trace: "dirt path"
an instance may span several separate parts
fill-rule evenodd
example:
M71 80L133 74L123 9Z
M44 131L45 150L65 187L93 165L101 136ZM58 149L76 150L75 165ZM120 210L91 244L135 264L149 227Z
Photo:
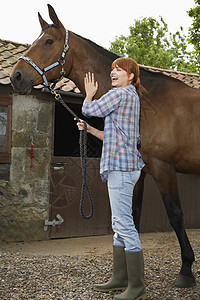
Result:
M103 254L112 251L112 235L106 235L104 236L96 236L76 238L56 239L55 240L43 241L26 242L16 243L4 244L0 246L0 249L15 252L26 254L41 255L56 255L60 256L65 255L71 256L76 255L87 255L91 253L96 254ZM169 232L167 233L142 233L140 236L143 248L143 249L154 250L158 248L166 247L166 240L170 247L179 247L177 239L174 232ZM194 230L190 231L190 235L200 235L200 230Z

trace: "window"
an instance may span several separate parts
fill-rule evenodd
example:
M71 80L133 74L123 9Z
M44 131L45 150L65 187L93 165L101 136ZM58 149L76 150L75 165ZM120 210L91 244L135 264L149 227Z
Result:
M12 97L8 95L0 95L0 163L10 163L11 161L11 117L12 101Z

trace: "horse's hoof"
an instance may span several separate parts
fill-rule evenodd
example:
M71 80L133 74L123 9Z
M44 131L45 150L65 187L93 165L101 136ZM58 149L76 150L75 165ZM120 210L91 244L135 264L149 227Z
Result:
M192 287L195 283L195 278L193 276L191 277L180 274L179 274L177 278L174 282L175 287L182 288L188 288Z

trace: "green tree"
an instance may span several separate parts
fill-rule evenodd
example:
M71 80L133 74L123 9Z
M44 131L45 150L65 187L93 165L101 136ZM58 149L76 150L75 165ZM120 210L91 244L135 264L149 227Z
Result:
M197 4L197 6L193 8L192 8L187 12L189 16L193 19L191 27L189 29L189 43L193 44L194 48L194 56L195 54L197 68L200 74L200 1L198 0L194 0L195 4Z
M152 66L160 68L169 69L173 69L186 72L196 72L194 55L190 52L187 51L187 39L183 32L183 28L181 26L179 31L174 34L168 32L168 27L161 16L159 21L151 17L148 18L144 18L140 20L134 20L134 25L129 27L130 33L128 36L120 35L122 36L116 38L110 45L110 50L119 54L123 56L128 56L133 58L140 64Z

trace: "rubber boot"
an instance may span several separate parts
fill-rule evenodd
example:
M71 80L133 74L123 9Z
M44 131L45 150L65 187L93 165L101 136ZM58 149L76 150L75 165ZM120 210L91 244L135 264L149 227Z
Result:
M126 289L128 285L128 280L126 262L126 258L125 254L124 247L120 246L113 246L113 274L109 281L107 283L103 284L95 284L94 286L94 290L105 292L116 290L122 290L122 291Z
M128 286L126 290L121 294L114 297L114 300L143 300L147 299L146 290L145 286L144 285L144 264L143 253L144 252L141 251L137 252L126 252L127 271L128 275Z

